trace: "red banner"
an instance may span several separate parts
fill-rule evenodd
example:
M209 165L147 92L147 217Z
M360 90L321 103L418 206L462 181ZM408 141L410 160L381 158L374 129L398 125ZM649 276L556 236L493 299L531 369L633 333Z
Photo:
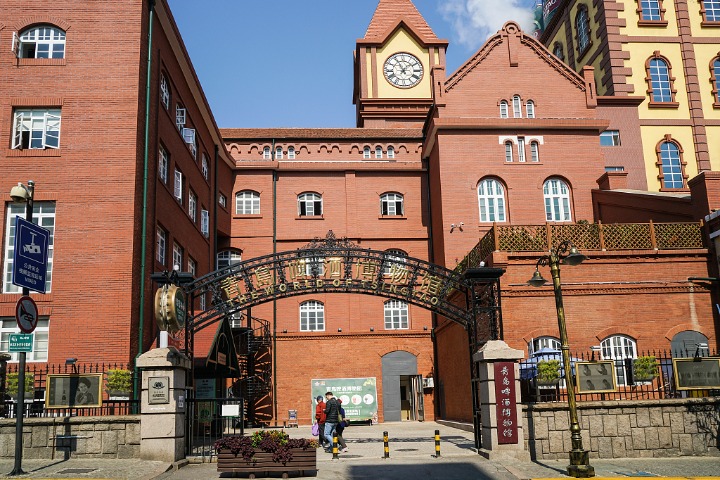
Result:
M496 410L498 441L499 444L518 444L518 420L516 404L516 392L514 366L514 362L500 362L494 364L495 391L496 397Z

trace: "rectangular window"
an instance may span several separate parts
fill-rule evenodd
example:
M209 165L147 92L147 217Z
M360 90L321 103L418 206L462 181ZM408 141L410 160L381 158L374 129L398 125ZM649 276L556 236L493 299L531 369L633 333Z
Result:
M156 261L162 265L166 265L166 243L167 235L165 231L161 228L157 226L156 239Z
M525 141L524 137L518 137L517 142L518 140L518 161L520 162L524 162L526 161L525 152Z
M190 189L188 199L188 212L191 219L194 223L196 222L197 202L197 197L195 193Z
M618 130L605 130L600 135L600 146L620 146L620 136Z
M168 174L169 156L167 152L163 146L160 146L158 158L158 175L160 179L163 183L167 183L168 178Z
M49 332L49 318L38 318L37 326L33 334L33 340L32 351L26 354L26 361L42 362L46 362L48 358ZM10 334L21 333L15 318L1 318L2 325L0 332L0 352L11 354L10 362L18 362L18 353L9 353L9 338Z
M182 204L183 196L183 181L182 172L176 168L174 175L174 195L177 200Z
M59 147L61 116L61 109L14 109L14 115L12 141L12 149L58 149Z
M177 243L173 243L173 268L177 267L181 269L183 264L183 248L179 245Z
M189 128L183 128L181 132L184 140L191 152L193 158L196 158L197 150L197 144L196 140L195 129Z
M160 94L161 102L163 106L166 110L169 109L170 99L170 89L166 78L164 74L161 74L160 87Z
M220 206L224 208L227 206L227 199L225 195L221 194L219 194L218 201Z
M176 107L176 125L179 131L183 132L182 131L186 122L186 109L181 107L179 104Z
M622 172L624 171L624 167L622 166L606 166L605 169L606 172Z
M207 210L203 209L201 211L201 232L204 236L208 237L209 235L209 213Z
M192 257L188 257L187 271L193 275L193 277L195 277L197 272L197 263Z
M25 218L25 204L9 203L7 212L5 253L4 257L5 261L5 266L3 288L3 293L22 293L22 288L12 284L14 247L15 241L15 217L18 216ZM55 202L34 202L33 215L32 222L50 231L50 236L48 242L47 272L45 289L47 294L51 292L51 284L53 265L55 214Z
M203 152L202 156L201 167L202 174L206 181L209 177L209 169L207 156Z

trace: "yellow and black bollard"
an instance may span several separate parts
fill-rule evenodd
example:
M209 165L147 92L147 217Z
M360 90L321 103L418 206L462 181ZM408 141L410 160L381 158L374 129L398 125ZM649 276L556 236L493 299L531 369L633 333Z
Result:
M389 458L390 456L389 449L389 445L388 432L384 430L383 434L384 448L384 457L382 458Z
M338 450L338 440L337 433L333 431L333 437L332 458L335 459L339 459Z
M435 457L438 458L441 456L440 447L440 432L439 430L435 430Z

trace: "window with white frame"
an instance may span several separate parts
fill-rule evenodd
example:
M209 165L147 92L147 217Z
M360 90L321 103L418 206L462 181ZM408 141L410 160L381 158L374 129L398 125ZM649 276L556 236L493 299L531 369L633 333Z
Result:
M393 272L395 266L403 266L406 262L405 260L408 256L408 254L402 250L396 249L389 249L384 253L385 260L383 270L383 275L391 275Z
M616 376L618 386L623 386L628 384L628 379L626 378L624 364L626 359L632 359L637 358L637 350L635 340L627 336L621 335L615 335L604 339L601 343L601 358L604 360L614 360Z
M543 189L546 217L546 221L556 221L558 222L571 221L570 196L570 190L565 182L556 178L547 180L544 184Z
M200 294L200 309L201 311L205 311L207 308L207 304L206 295L208 294Z
M182 128L182 134L183 138L191 153L194 159L196 159L197 151L197 144L196 133L195 129L191 128Z
M325 273L325 259L322 257L307 257L300 261L304 264L305 275L309 277L314 277L323 276Z
M575 20L577 48L579 54L583 55L590 45L590 23L587 5L581 4L578 8Z
M282 159L283 157L283 152L282 147L276 147L275 154L275 159Z
M371 157L371 150L369 146L365 146L363 150L363 158L366 159L370 159Z
M160 179L163 183L167 183L168 179L169 156L165 148L161 145L159 149L158 160L158 175Z
M531 119L536 117L535 116L535 106L533 101L529 99L526 103L526 117Z
M521 99L519 95L515 95L512 100L513 102L513 114L514 118L521 118L522 116L521 103Z
M640 0L641 19L645 21L657 21L662 20L661 7L660 0Z
M219 205L224 208L226 208L227 204L227 199L225 195L223 194L219 194L218 201Z
M163 106L167 111L169 109L171 93L170 95L170 87L165 75L161 72L160 85L160 99Z
M531 159L532 162L539 162L539 143L536 141L531 141L530 143Z
M26 361L35 362L46 362L48 358L49 332L49 319L46 317L40 317L32 336L32 350L26 354ZM16 362L19 360L19 353L9 353L9 338L11 334L21 333L15 318L1 318L2 324L0 334L0 352L10 354L11 357L9 361Z
M394 147L391 146L387 148L387 157L388 159L392 159L395 158L395 152Z
M5 266L3 288L3 293L21 293L22 289L12 283L15 237L15 229L16 215L25 218L25 204L15 203L8 203L6 222L5 253L4 257L5 261ZM47 293L51 293L51 284L53 269L54 237L55 229L55 212L56 206L54 202L41 202L35 201L33 207L33 223L49 230L50 234L48 241L47 264L47 269L45 289Z
M183 264L183 248L178 244L174 242L173 245L173 261L172 268L174 269L176 266L181 269Z
M704 22L720 22L720 0L702 0L702 11L704 15Z
M61 109L55 108L38 108L34 109L14 109L12 145L13 149L59 149L61 118Z
M269 146L265 146L263 150L263 159L272 159L271 150Z
M183 199L183 176L180 170L176 168L174 174L174 195L177 201L182 203Z
M295 151L294 147L288 147L287 154L287 158L290 159L294 159L296 158Z
M500 118L508 118L508 102L504 100L503 99L500 103Z
M190 189L188 197L188 213L194 224L197 219L197 195Z
M408 316L408 303L398 300L390 300L384 303L384 308L385 330L403 329L409 329Z
M158 226L156 233L156 260L159 264L164 265L166 264L166 254L167 234L164 229Z
M197 263L192 257L188 256L187 267L187 272L191 274L194 278L197 274Z
M378 146L375 150L375 157L376 159L380 159L383 158L383 153L382 148Z
M302 217L309 216L320 216L323 212L323 204L321 195L314 193L305 193L298 195L298 215Z
M186 123L186 109L184 108L179 104L177 104L176 107L176 126L181 133Z
M209 165L207 157L205 153L203 153L201 157L201 171L203 176L205 180L208 180L209 176Z
M217 254L216 268L219 269L225 268L239 263L243 260L240 252L235 250L224 250Z
M325 331L324 312L324 304L318 301L311 300L301 303L299 308L300 310L300 331Z
M404 196L398 193L385 193L380 196L381 206L381 216L400 216L404 215Z
M58 28L48 25L38 25L22 32L19 37L18 58L47 58L60 59L64 58L65 51L66 35L64 31Z
M528 344L528 350L531 355L540 351L544 349L555 350L560 351L561 347L561 343L559 339L555 337L549 336L542 336L533 339Z
M660 173L659 178L663 189L681 189L685 188L685 175L679 145L672 141L664 141L659 146L657 154L658 158L657 166L659 167Z
M618 130L605 130L600 135L600 146L620 146L620 136Z
M518 137L517 139L518 157L518 161L523 163L526 161L525 150L525 138L523 137Z
M246 215L253 214L260 214L260 194L257 192L249 190L244 190L236 193L236 214Z
M478 195L480 218L480 222L505 222L506 218L505 197L503 184L498 180L493 178L488 178L481 181L478 186Z
M205 237L209 237L209 211L203 208L201 208L201 232Z
M504 145L505 147L505 158L506 162L513 162L513 143L510 141L505 141Z

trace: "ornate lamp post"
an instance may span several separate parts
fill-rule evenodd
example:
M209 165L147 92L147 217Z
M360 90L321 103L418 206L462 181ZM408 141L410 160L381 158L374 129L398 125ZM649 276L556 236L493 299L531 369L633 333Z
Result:
M572 374L566 325L562 296L560 277L560 263L572 266L578 265L588 257L578 252L577 248L569 241L563 241L556 247L550 249L549 253L538 259L535 272L528 282L530 286L539 287L545 285L546 281L539 271L539 266L549 266L551 270L561 344L561 349L568 399L571 440L572 449L569 454L571 464L567 467L568 475L580 478L595 477L595 472L589 461L589 452L583 449L581 431L578 420L575 393L575 386Z

